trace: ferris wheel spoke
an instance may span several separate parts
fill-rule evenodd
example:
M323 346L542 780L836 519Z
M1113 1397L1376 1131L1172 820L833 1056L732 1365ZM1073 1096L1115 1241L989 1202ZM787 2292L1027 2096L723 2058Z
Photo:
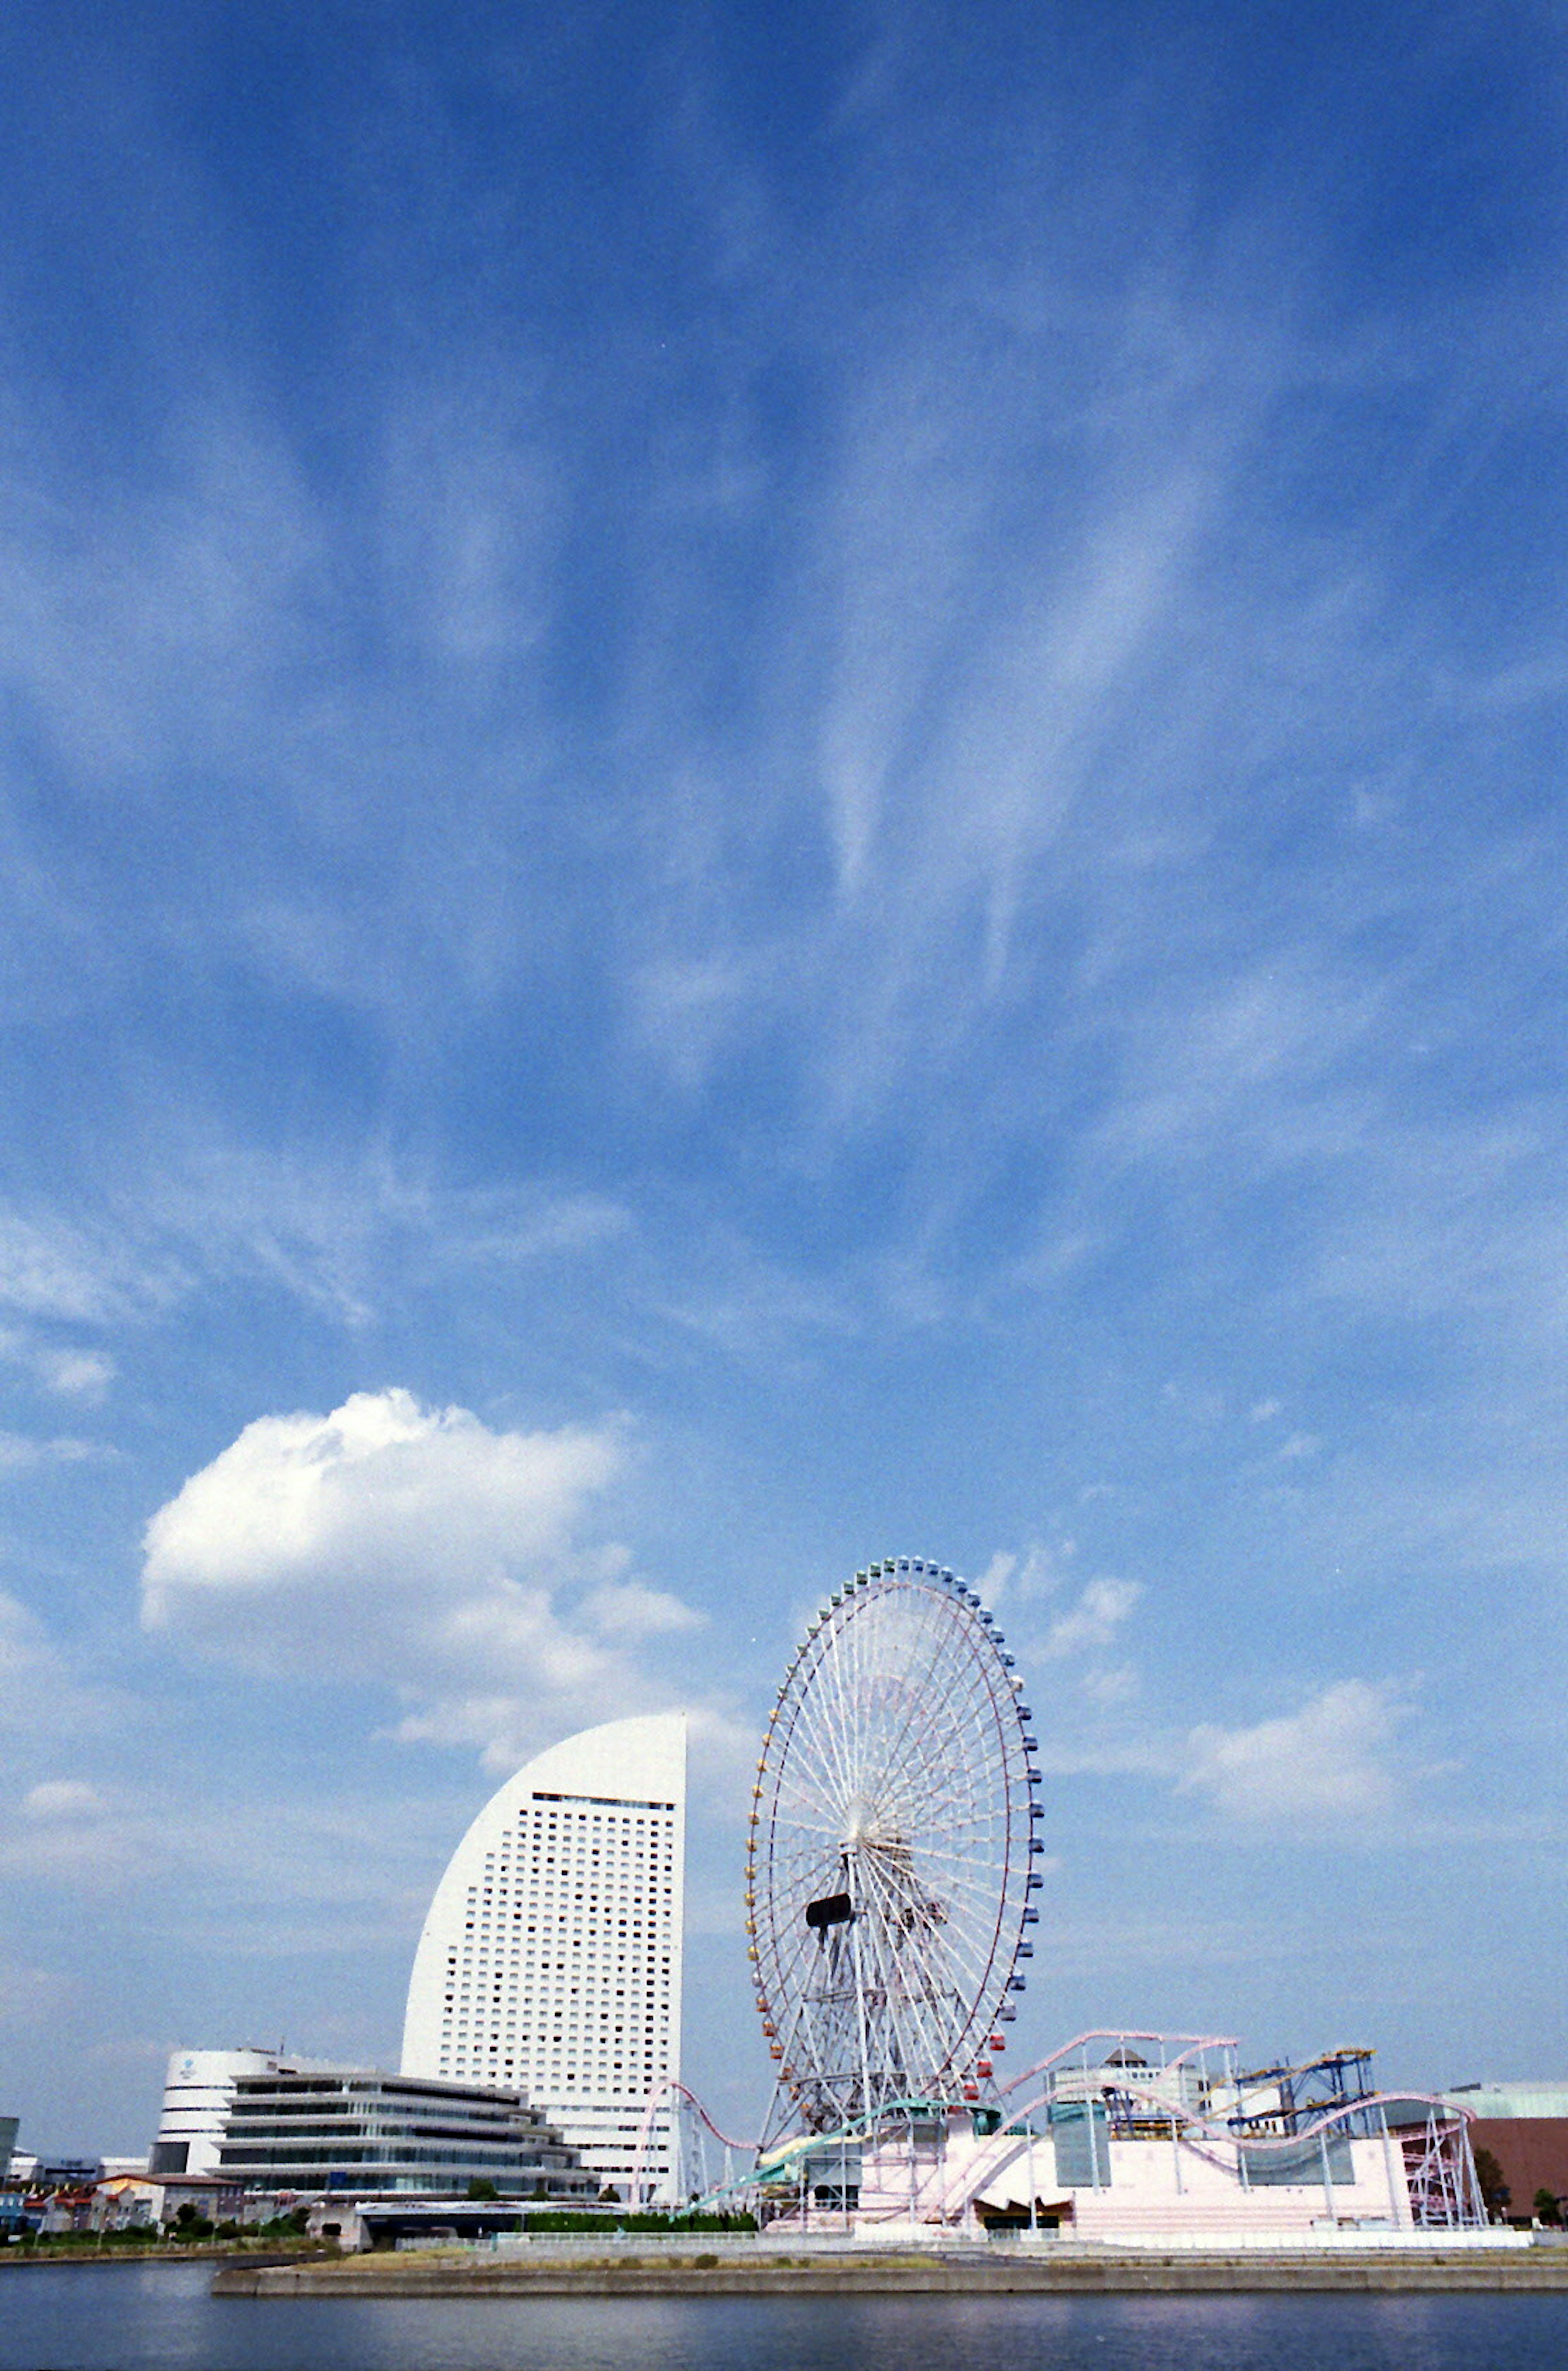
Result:
M822 1718L831 1677L817 1657L803 1683L806 1691L791 1728L790 1747L812 1767L817 1781L832 1798L841 1798L848 1783L847 1767L837 1746L833 1728Z
M917 1804L940 1801L945 1787L950 1799L953 1789L951 1773L956 1764L965 1774L959 1788L960 1798L976 1790L982 1772L999 1761L992 1739L970 1732L949 1719L924 1735L910 1734L901 1743L899 1758L882 1772L878 1795L889 1804L910 1800Z
M819 1792L809 1788L803 1775L796 1772L780 1779L771 1826L772 1833L786 1834L797 1827L842 1839L843 1821L837 1807L824 1802Z
M984 1682L984 1671L972 1671L945 1681L938 1715L929 1721L909 1721L899 1735L896 1752L889 1755L888 1776L891 1782L912 1758L917 1767L940 1750L976 1741L978 1738L966 1738L966 1730L992 1730L996 1725L996 1701Z
M938 2067L949 2053L953 1993L947 1971L939 1960L912 1969L902 1963L908 1954L897 1954L889 1965L884 1942L884 1960L877 1971L889 2029L898 2036L897 2056L900 2066L911 2073Z
M780 1767L780 1785L788 1784L802 1799L821 1809L842 1825L844 1809L854 1789L849 1779L840 1772L830 1740L808 1736L800 1740L789 1762Z
M909 1692L906 1719L895 1746L896 1751L920 1718L923 1706L927 1723L934 1714L939 1718L945 1714L949 1699L948 1692L955 1671L954 1660L949 1650L953 1642L937 1625L931 1625L925 1643L927 1651L918 1676L914 1677Z
M832 1735L846 1800L855 1783L860 1765L852 1684L853 1638L846 1639L846 1634L854 1625L844 1620L842 1611L833 1629L840 1645L840 1651L829 1658L826 1664L824 1702L831 1706Z
M825 1705L812 1720L797 1723L794 1740L797 1762L804 1764L810 1781L830 1799L842 1805L851 1795L854 1783L840 1722Z

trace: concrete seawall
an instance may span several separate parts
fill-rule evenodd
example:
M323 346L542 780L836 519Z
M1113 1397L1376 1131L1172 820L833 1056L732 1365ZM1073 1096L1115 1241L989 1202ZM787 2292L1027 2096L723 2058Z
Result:
M1413 2292L1568 2293L1568 2249L1332 2250L1147 2250L1059 2247L1026 2257L980 2250L820 2255L759 2252L749 2258L613 2256L535 2261L422 2251L398 2256L359 2256L334 2262L271 2267L232 2265L216 2275L213 2293L226 2296L580 2297L669 2296L1127 2294L1131 2293Z

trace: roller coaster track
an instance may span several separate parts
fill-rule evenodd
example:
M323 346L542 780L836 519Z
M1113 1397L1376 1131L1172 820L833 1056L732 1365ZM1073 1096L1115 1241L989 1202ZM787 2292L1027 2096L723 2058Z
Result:
M673 2102L683 2100L724 2148L751 2154L760 2150L760 2141L738 2139L722 2132L703 2101L686 2084L674 2079L661 2085L649 2095L645 2110L634 2157L632 2192L633 2203L639 2203L647 2176L647 2157L658 2111ZM744 2186L754 2177L745 2177L745 2182L722 2185L723 2192Z

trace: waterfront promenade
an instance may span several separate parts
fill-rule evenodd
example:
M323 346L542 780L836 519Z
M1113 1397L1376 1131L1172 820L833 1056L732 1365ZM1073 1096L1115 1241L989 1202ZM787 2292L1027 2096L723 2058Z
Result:
M1214 2294L1478 2292L1525 2294L1568 2292L1568 2246L1313 2246L1295 2250L1088 2247L1055 2240L1042 2244L911 2247L772 2248L764 2245L691 2250L569 2247L412 2250L273 2266L230 2264L217 2273L213 2293L219 2296L312 2297L812 2296L1211 2293Z

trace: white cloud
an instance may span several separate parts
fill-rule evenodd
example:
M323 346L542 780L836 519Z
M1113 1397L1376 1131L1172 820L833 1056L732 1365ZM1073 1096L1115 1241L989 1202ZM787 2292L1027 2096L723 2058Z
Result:
M0 1684L27 1683L55 1670L54 1658L37 1619L16 1597L0 1590Z
M586 1609L598 1628L608 1635L641 1636L701 1627L704 1617L672 1594L633 1583L605 1583L585 1601Z
M168 1822L150 1821L134 1807L111 1804L95 1785L80 1779L53 1779L33 1785L21 1798L22 1820L0 1833L0 1874L45 1879L77 1890L118 1885L133 1875L167 1862L172 1850Z
M1330 1686L1295 1714L1231 1730L1205 1724L1191 1731L1182 1790L1205 1794L1221 1812L1238 1821L1266 1823L1363 1818L1388 1810L1399 1796L1399 1779L1385 1758L1403 1712L1393 1688L1353 1679Z
M976 1579L973 1585L977 1592L988 1606L994 1607L999 1603L1017 1567L1018 1558L1009 1552L998 1550L994 1553L986 1567Z
M0 1730L18 1737L62 1736L103 1726L113 1709L109 1694L79 1684L38 1617L15 1596L0 1588Z
M997 1608L1005 1599L1011 1606L1037 1602L1053 1593L1063 1584L1063 1567L1074 1555L1075 1543L1066 1539L1052 1549L1034 1543L1022 1555L998 1550L972 1585L987 1604Z
M1130 1664L1096 1669L1086 1674L1081 1683L1082 1693L1091 1704L1105 1709L1113 1709L1129 1704L1140 1695L1142 1684L1139 1672Z
M115 1361L107 1352L40 1343L27 1329L0 1325L0 1358L32 1375L51 1394L95 1405L101 1402L117 1371Z
M40 1783L31 1787L23 1799L23 1809L31 1819L76 1821L95 1817L105 1809L104 1801L99 1790L89 1783L78 1780L63 1779Z
M47 1463L76 1463L107 1453L87 1441L69 1437L39 1440L7 1431L0 1431L0 1469L19 1470Z
M1107 1577L1089 1581L1076 1605L1051 1624L1042 1650L1047 1659L1057 1659L1078 1653L1096 1651L1110 1646L1144 1592L1140 1583Z
M116 1371L114 1360L105 1352L47 1347L37 1352L34 1362L38 1374L48 1389L60 1395L95 1403L101 1400Z
M171 1278L139 1265L122 1243L110 1236L98 1237L53 1217L36 1219L14 1209L0 1209L0 1306L35 1317L92 1323L123 1316L135 1309L168 1297Z
M544 1730L635 1708L657 1692L628 1648L635 1637L689 1627L700 1618L676 1598L627 1577L628 1551L595 1533L594 1510L624 1465L623 1430L616 1425L534 1433L494 1432L465 1409L425 1410L404 1390L357 1394L327 1417L306 1413L258 1419L151 1519L145 1537L143 1622L256 1673L378 1683L393 1688L410 1709L394 1734L408 1741L479 1744L498 1763L513 1759Z
M41 1228L15 1212L0 1213L0 1301L14 1308L36 1313L81 1318L101 1315L111 1294L99 1265L87 1245L64 1230Z
M23 1818L0 1826L0 1877L23 1877L64 1888L77 1900L148 1883L173 1884L180 1907L163 1906L180 1939L205 1948L269 1955L298 1949L351 1949L369 1940L401 1945L419 1913L420 1867L435 1857L458 1810L439 1796L370 1797L347 1791L224 1799L211 1781L196 1786L164 1764L155 1780L104 1791L83 1780L59 1779L36 1785L21 1798Z

